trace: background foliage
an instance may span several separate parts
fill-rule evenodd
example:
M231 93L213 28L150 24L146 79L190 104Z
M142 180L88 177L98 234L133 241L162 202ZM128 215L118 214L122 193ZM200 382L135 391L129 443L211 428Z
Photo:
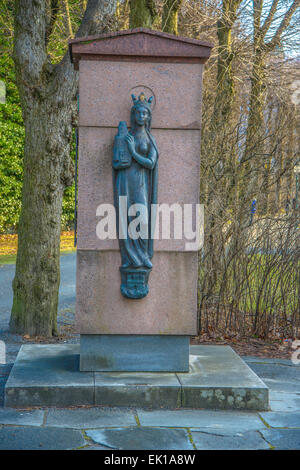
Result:
M0 37L0 78L6 85L6 104L0 104L0 233L13 233L17 232L19 218L21 207L21 200L23 165L23 151L25 130L23 125L22 114L18 92L15 82L14 64L12 57L13 21L12 17L14 1L0 0L0 22L2 33ZM62 217L62 230L68 230L73 227L74 219L75 184L65 190ZM59 61L65 52L67 34L64 28L63 16L61 15L56 25L56 39L51 41L51 55L54 60ZM74 1L72 15L75 27L80 14L80 2ZM75 134L74 132L72 155L75 159Z

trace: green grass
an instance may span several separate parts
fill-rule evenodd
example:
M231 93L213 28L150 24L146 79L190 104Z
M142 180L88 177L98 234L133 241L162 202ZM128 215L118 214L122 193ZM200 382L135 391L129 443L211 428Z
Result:
M12 255L0 255L0 265L13 264L15 264L16 260L16 255L14 254L10 254Z
M223 297L223 303L221 300L221 309L224 310L224 304L228 306L234 305L234 309L248 314L263 313L269 315L280 312L288 317L296 312L299 292L299 273L300 265L299 261L277 255L269 254L253 254L251 255L244 255L244 258L238 259L234 268L232 264L227 269L225 283L223 278L224 272L219 273L215 282L214 289L212 293L215 298ZM199 271L200 279L200 285L204 281L206 273L205 266L201 266Z
M16 262L16 254L11 254L9 255L0 255L0 266L2 265L15 264ZM60 254L66 254L71 253L76 251L76 248L68 248L70 249L65 249L60 251Z

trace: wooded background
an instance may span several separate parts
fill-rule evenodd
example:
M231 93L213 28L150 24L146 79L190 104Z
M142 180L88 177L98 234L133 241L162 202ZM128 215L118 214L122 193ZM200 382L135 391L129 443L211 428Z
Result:
M7 88L6 104L0 105L0 233L20 232L11 326L12 331L50 336L57 333L56 320L59 279L59 230L72 228L74 220L74 200L73 165L75 145L77 74L72 71L67 52L68 38L142 26L214 43L211 57L205 66L203 95L200 200L205 206L205 243L199 258L199 332L219 331L239 335L251 334L263 337L298 337L300 322L300 280L299 201L297 209L296 166L299 161L299 107L300 97L299 60L299 0L133 0L105 2L98 0L0 0L1 45L0 76ZM40 232L35 229L41 209L41 200L44 205ZM251 203L256 199L256 213L251 221ZM66 81L64 90L57 78L63 76ZM58 216L53 220L53 210Z

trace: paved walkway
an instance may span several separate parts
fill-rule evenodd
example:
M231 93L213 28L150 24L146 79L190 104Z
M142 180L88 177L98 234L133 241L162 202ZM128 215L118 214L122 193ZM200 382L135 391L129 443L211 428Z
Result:
M87 450L98 449L148 450L243 449L300 449L300 368L287 360L254 358L244 358L249 365L264 381L270 389L270 398L271 412L210 411L185 409L177 410L153 410L103 407L20 410L3 408L3 390L11 365L0 366L0 396L2 400L0 411L0 449L83 449Z
M158 450L232 449L300 449L300 367L287 360L255 358L248 357L244 358L248 364L270 389L270 412L256 412L216 411L183 409L179 410L152 410L101 407L79 408L19 410L3 408L3 398L4 386L19 348L23 341L21 337L8 334L8 323L12 297L11 286L14 270L13 266L0 266L0 339L7 341L7 360L10 364L0 365L0 449L91 449ZM75 291L75 255L66 255L61 258L62 276L59 320L62 325L73 322ZM69 341L75 342L79 339L75 334Z

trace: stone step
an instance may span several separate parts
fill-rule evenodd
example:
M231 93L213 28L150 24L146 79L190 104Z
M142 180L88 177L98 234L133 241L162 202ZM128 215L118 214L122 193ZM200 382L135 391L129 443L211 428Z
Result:
M152 373L134 372L79 372L79 345L71 344L52 344L48 345L32 344L22 346L10 374L5 387L5 406L13 408L51 406L62 407L67 406L94 405L162 408L196 408L213 409L268 410L269 396L269 389L261 380L229 346L216 346L204 345L190 347L190 371L185 373L163 372Z

